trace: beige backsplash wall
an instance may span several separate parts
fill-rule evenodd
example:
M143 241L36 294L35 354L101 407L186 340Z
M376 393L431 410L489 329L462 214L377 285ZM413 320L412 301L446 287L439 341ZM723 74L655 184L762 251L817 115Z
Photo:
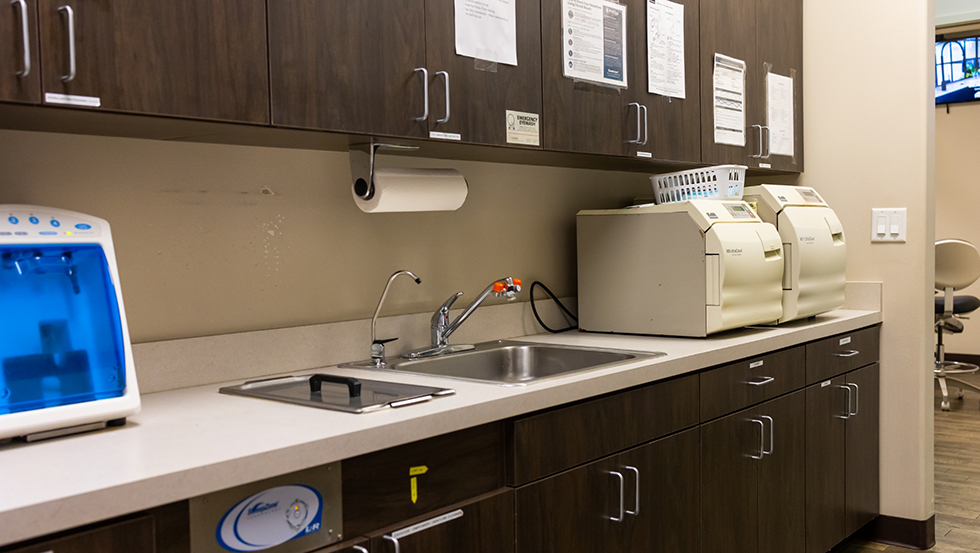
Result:
M574 214L580 209L618 206L650 191L648 176L641 174L470 162L381 157L378 166L455 167L466 176L470 189L466 204L456 212L364 214L351 199L349 166L347 153L170 142L0 130L0 203L25 203L69 209L106 218L112 226L130 329L134 343L370 318L388 276L397 269L411 269L424 280L419 287L406 278L393 284L383 314L390 315L430 311L458 289L465 292L459 303L463 306L493 280L508 275L545 282L560 297L576 295Z

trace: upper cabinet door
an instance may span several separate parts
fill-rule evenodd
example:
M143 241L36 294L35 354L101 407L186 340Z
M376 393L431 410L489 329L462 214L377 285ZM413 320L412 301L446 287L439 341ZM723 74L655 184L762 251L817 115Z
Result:
M0 3L0 59L0 101L8 101L32 103L40 103L40 71L38 55L37 24L37 6L35 0L15 0L9 3Z
M646 144L632 144L632 155L650 155L653 159L690 162L701 162L701 97L699 67L699 0L674 0L684 6L684 51L685 99L673 98L649 92L647 0L629 0L629 11L630 67L632 71L630 78L630 88L633 92L631 102L635 102L647 108L641 114L643 135L640 141Z
M269 123L267 50L265 4L264 0L174 0L162 1L128 0L95 1L89 0L39 0L39 13L42 50L41 71L46 103L77 105L120 111L259 123Z
M425 9L423 0L268 0L273 123L279 125L392 136L427 137L428 119L434 115L431 103L427 107L425 89L435 76L426 67L425 42Z
M542 80L544 97L543 110L543 147L549 150L626 156L630 151L630 140L635 138L639 132L636 108L629 105L631 92L627 89L612 88L564 77L562 51L569 39L563 36L562 21L562 0L541 0ZM626 71L628 85L632 84ZM631 31L627 30L627 40Z
M758 0L701 0L700 11L700 46L702 161L714 164L725 164L732 163L746 165L754 154L758 154L762 147L759 141L759 130L751 125L762 125L763 109L758 75L761 71L761 62L757 60L756 27ZM745 116L745 146L717 144L715 140L714 83L715 54L721 54L745 62L744 112Z
M431 110L429 116L429 130L438 133L448 133L453 140L457 134L462 142L496 145L519 144L530 140L515 127L508 143L508 110L529 113L539 117L539 130L542 98L541 77L540 0L515 0L516 26L517 66L501 63L491 64L486 61L460 55L456 53L455 0L425 0L426 63L429 73ZM528 145L540 149L540 135L538 145Z
M782 155L772 154L772 127L766 135L766 148L765 157L751 160L750 167L764 167L768 164L773 170L803 172L803 11L802 0L758 0L757 21L758 67L756 72L760 81L758 86L759 102L763 109L768 110L767 93L766 70L780 76L793 78L793 126L794 134L793 155ZM772 126L767 113L763 112L760 119L751 123Z

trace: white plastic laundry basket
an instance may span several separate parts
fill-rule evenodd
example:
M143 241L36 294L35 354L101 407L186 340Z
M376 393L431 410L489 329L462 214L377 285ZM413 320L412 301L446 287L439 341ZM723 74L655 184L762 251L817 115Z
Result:
M737 200L742 198L746 166L734 165L721 165L710 167L651 176L653 184L656 204L664 204L683 201L700 199L723 200Z

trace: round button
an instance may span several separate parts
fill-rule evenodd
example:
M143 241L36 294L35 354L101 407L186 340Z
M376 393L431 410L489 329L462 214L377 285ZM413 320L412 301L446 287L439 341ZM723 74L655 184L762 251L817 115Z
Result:
M75 225L75 228L81 230L87 230L91 229L91 225L82 223Z
M54 228L60 227L60 223L58 220L54 219L52 219L51 222L51 226L56 227Z
M29 219L30 223L35 224L39 224L39 220L37 217L33 216L32 215Z
M13 216L10 216L8 219L9 223L15 225L19 223L19 219Z

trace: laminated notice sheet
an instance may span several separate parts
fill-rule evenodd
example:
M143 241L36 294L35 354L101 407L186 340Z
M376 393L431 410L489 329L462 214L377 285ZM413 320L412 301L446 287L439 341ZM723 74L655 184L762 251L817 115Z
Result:
M455 38L456 54L469 57L515 66L517 65L516 0L454 0Z
M745 136L745 77L746 65L744 61L715 53L714 58L713 86L714 142L718 144L726 144L744 147L746 143Z
M685 99L684 17L684 5L666 0L647 0L647 44L648 92L681 99Z
M613 2L601 0L562 0L562 50L563 75L570 78L589 81L601 84L622 87L627 87L626 64L626 6Z
M772 73L767 73L767 119L770 136L770 154L794 156L794 107L793 88L794 84L792 78Z

